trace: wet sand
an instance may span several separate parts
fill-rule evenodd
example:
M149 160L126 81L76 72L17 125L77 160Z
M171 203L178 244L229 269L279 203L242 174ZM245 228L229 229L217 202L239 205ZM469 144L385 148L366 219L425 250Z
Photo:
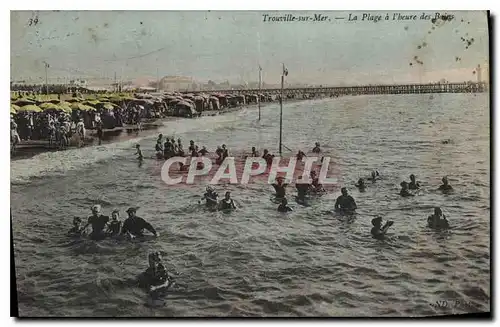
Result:
M171 121L179 118L177 117L168 117L148 123L142 125L141 131L138 131L136 125L103 130L103 138L101 144L105 144L124 141L140 136L146 136L154 134L156 130L161 127L163 122ZM27 159L39 154L47 152L65 151L65 150L77 148L77 146L70 146L65 149L61 149L50 146L48 141L44 140L36 140L34 141L25 141L18 145L14 154L11 153L11 160ZM98 145L97 133L96 130L87 130L89 137L85 138L85 143L83 147Z

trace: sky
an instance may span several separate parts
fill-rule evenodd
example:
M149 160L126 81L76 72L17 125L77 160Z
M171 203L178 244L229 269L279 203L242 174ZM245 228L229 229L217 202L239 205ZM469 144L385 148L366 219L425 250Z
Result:
M11 11L11 80L26 80L38 83L44 82L45 76L44 60L50 65L47 71L49 83L63 82L68 79L81 78L103 84L112 82L116 73L118 80L133 80L166 76L188 76L202 82L209 81L239 83L258 81L258 66L262 67L263 82L279 85L283 62L289 72L287 82L294 83L337 85L352 85L406 83L437 81L444 78L450 81L476 80L473 70L479 64L486 67L489 56L489 41L486 12L476 11L447 12L455 17L451 20L433 22L419 17L423 14L435 17L436 11L399 12L403 15L417 15L417 20L392 20L395 12L279 11L102 11ZM278 22L264 21L264 14L271 16L292 15L296 17L320 14L330 19L319 22L308 21ZM381 15L382 21L366 20L368 13L372 17ZM462 39L474 40L470 46ZM387 12L390 20L384 20Z

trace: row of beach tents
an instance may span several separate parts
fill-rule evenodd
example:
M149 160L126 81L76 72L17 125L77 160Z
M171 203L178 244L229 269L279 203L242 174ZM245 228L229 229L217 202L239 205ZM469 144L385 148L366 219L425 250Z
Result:
M206 110L219 110L225 107L241 105L259 101L259 95L229 95L216 93L212 94L192 94L170 93L159 93L155 94L143 93L132 94L128 93L111 93L107 94L88 95L86 98L78 94L73 94L73 96L64 100L54 95L38 95L30 97L17 97L15 94L11 95L11 114L27 112L62 111L70 114L73 110L88 111L94 111L98 109L112 110L118 106L126 108L131 104L139 105L153 110L157 110L162 108L171 109L173 115L187 116L191 116ZM260 100L265 101L269 100L261 93Z

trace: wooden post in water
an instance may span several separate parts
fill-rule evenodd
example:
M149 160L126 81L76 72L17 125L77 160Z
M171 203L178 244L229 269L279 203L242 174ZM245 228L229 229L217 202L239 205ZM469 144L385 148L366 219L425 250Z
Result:
M281 79L281 84L280 103L280 127L279 146L279 153L281 157L282 151L282 119L283 101L283 91L284 81L284 77L282 74Z
M258 100L258 107L259 115L258 119L260 122L261 118L261 100L260 96L261 90L261 75L262 69L260 65L259 66L259 83Z
M280 157L282 154L282 118L283 100L283 96L284 82L284 78L287 73L287 72L283 63L283 72L281 78L281 84L280 103L280 127L279 146L279 151Z

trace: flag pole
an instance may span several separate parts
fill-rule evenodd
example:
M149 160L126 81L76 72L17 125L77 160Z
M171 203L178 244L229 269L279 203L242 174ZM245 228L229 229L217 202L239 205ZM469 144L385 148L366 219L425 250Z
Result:
M281 85L280 104L280 127L279 146L279 151L280 157L282 154L282 119L283 101L283 97L284 79L285 72L284 63L283 65L283 70L281 78Z
M261 118L261 100L260 96L261 90L261 73L262 69L259 64L259 84L258 101L258 105L259 117L258 119L260 122Z

